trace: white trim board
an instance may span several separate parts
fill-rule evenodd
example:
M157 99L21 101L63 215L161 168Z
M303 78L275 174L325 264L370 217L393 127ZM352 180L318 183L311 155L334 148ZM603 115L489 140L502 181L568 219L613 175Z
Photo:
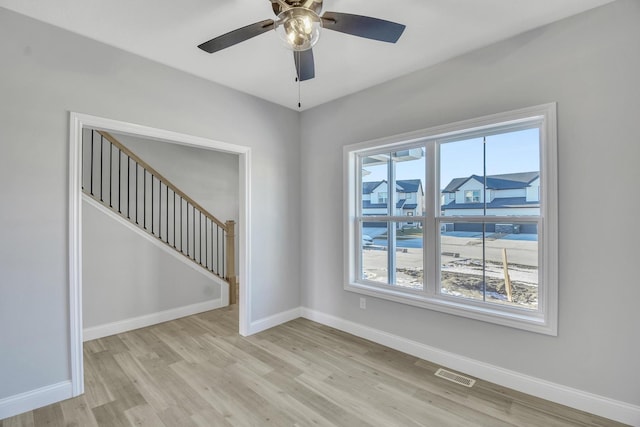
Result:
M302 309L299 307L293 309L260 319L251 323L249 330L249 335L255 334L263 331L277 326L295 319L302 317Z
M376 329L307 308L301 307L301 313L302 317L377 343L411 355L511 389L613 420L635 426L640 426L640 406L634 405L526 375L482 362L436 348Z
M72 386L71 381L65 381L50 385L33 390L8 397L0 400L0 420L7 418L60 401L68 399L72 397Z
M222 297L217 299L198 303L149 314L84 329L83 333L84 337L84 341L87 341L125 332L145 327L208 311L223 307L229 304L224 304L224 298Z

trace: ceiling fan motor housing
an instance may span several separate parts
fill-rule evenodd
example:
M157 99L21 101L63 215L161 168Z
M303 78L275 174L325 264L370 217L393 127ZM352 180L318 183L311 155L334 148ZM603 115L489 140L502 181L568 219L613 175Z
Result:
M319 15L322 9L322 0L309 0L305 1L295 0L281 0L285 3L292 7L301 7L312 11ZM272 1L272 8L276 16L280 15L283 11L282 5L276 1Z
M294 7L283 12L279 15L275 27L276 31L286 47L294 51L305 51L310 49L315 45L319 38L322 25L322 21L318 15L312 11L301 7Z

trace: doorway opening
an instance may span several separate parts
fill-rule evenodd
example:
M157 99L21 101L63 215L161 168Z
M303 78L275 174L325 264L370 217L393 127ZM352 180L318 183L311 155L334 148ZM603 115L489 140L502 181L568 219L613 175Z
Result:
M69 272L70 342L72 393L76 397L84 392L83 343L82 259L83 191L83 150L82 136L88 129L109 132L134 139L167 143L174 145L214 151L231 154L238 157L238 215L236 228L238 255L237 275L240 285L238 302L239 318L239 334L247 335L250 322L250 290L251 284L248 266L249 245L250 183L251 153L248 147L236 145L180 133L71 112L70 118L69 207L70 211L69 222Z

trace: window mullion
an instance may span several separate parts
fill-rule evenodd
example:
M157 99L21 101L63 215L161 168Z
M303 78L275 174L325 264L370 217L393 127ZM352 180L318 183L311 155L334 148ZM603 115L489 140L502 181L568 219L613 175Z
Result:
M355 206L353 206L355 214L353 219L354 223L355 238L350 249L354 251L353 260L355 264L353 273L350 274L357 280L362 277L363 266L362 253L362 219L363 215L362 211L363 201L363 182L361 173L363 165L362 156L355 156L356 161L355 174L356 181L355 190Z
M486 222L483 222L482 229L482 260L483 264L482 273L482 297L484 302L486 302L487 284L487 280L486 267L487 263L486 250L486 237L487 233L486 228ZM483 209L483 216L486 217L487 215L487 146L486 136L483 136Z
M425 149L425 169L426 173L425 182L425 203L423 233L423 255L424 277L424 292L430 295L435 295L439 280L439 275L436 267L439 265L439 235L436 218L439 216L439 191L437 190L439 186L438 174L439 167L437 163L438 153L437 141L432 140L427 142Z
M396 284L396 231L394 221L389 220L387 224L387 236L388 240L387 244L388 254L388 276L389 284ZM392 152L390 153L388 163L388 178L389 178L387 191L388 213L389 218L395 216L395 187L396 189L395 171Z

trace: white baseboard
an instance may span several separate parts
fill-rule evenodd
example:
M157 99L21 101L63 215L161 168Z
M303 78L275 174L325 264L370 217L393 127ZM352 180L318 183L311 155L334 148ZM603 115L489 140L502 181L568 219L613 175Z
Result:
M64 381L59 383L47 386L5 398L0 400L0 420L7 418L29 411L57 402L68 399L72 397L72 388L71 381Z
M159 312L97 326L83 329L83 341L87 341L129 331L191 315L220 308L226 306L224 302L224 298L217 299L203 302Z
M251 322L249 328L248 335L251 335L279 325L298 318L301 317L301 308L299 307L293 309L270 316L256 321Z
M640 426L640 406L630 404L519 373L452 353L395 335L307 308L301 307L301 316L308 319L423 359L511 389L613 420L635 426Z

